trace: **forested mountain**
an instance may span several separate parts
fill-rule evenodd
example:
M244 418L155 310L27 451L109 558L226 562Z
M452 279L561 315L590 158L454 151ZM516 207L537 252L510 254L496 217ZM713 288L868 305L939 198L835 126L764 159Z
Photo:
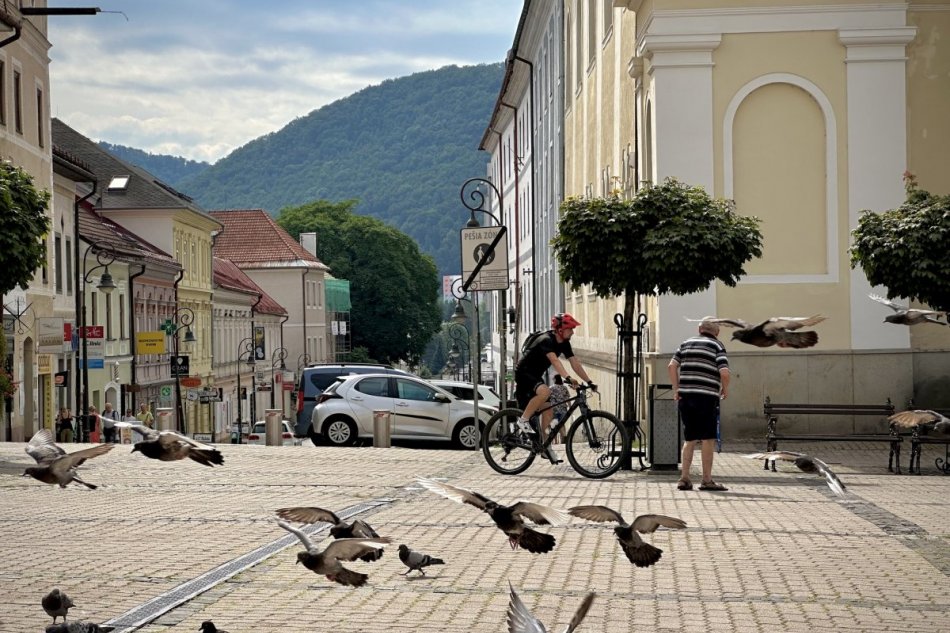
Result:
M193 197L204 209L263 208L275 215L284 207L319 200L360 200L354 212L379 218L415 239L423 251L432 255L441 275L459 272L459 230L468 219L459 197L459 187L467 178L485 175L486 154L476 150L489 120L503 74L501 63L466 67L450 66L391 80L367 88L296 119L282 129L249 142L209 168L178 182L175 187Z
M122 160L126 161L144 169L165 183L177 188L179 182L188 177L193 176L210 167L209 163L196 161L177 156L154 154L136 148L100 141L98 145Z

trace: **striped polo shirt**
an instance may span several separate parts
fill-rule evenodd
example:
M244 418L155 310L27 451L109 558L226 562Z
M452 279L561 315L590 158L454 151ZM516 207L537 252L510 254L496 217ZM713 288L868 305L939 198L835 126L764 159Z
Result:
M699 335L683 342L673 355L673 360L679 364L679 394L689 394L719 396L721 391L720 369L729 367L725 348L719 340L711 336Z

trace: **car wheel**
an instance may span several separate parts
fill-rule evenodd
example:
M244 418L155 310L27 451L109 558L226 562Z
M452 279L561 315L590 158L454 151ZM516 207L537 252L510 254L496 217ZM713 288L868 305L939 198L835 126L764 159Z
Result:
M460 422L456 427L453 433L452 441L455 446L464 450L475 450L479 448L480 444L480 433L477 425L471 418Z
M347 418L338 417L328 420L324 425L322 434L329 444L335 446L350 446L356 444L357 434L357 429L355 424Z

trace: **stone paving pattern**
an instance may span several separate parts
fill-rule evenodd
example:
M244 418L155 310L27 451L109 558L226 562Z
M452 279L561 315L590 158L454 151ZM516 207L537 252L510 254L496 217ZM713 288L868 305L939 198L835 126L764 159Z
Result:
M206 618L231 632L505 632L509 580L550 630L562 630L587 590L599 594L580 632L655 631L907 631L950 631L950 479L932 466L944 447L924 447L923 476L887 473L887 448L858 443L784 443L782 449L811 451L831 465L850 488L847 497L834 498L821 479L782 463L774 474L740 455L761 449L761 442L727 442L716 462L716 477L730 492L677 491L675 472L621 472L602 482L579 477L569 466L537 462L524 474L512 477L495 474L478 453L442 449L221 446L227 464L214 470L192 462L166 463L148 460L122 446L83 465L83 478L102 487L94 491L71 486L66 491L18 476L31 461L20 443L0 443L0 633L40 631L50 622L39 601L55 585L66 591L78 605L69 616L104 622L216 567L286 535L275 523L274 509L290 505L317 505L335 510L378 499L393 500L362 515L382 534L447 561L424 577L406 579L393 546L379 562L349 564L371 576L365 588L342 587L295 564L297 543L206 591L139 629L145 633L195 632ZM641 513L671 514L688 522L685 531L659 531L644 538L665 551L655 567L636 569L623 556L608 524L573 523L546 529L557 537L557 548L546 556L511 550L488 516L414 486L413 476L441 477L505 503L526 499L566 508L578 504L605 504L621 511L629 521Z

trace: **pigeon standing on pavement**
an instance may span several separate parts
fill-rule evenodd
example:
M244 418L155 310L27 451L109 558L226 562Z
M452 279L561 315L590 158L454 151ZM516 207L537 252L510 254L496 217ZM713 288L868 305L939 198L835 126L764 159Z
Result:
M935 323L941 325L948 325L939 319L940 316L947 316L943 313L932 310L912 308L898 304L878 295L872 294L868 296L873 300L887 306L892 309L895 313L885 316L883 322L909 326L927 322Z
M49 615L53 617L53 623L55 624L58 617L62 617L65 622L69 608L75 606L71 598L64 592L57 588L54 588L45 596L41 599L41 604L45 612Z
M570 517L565 511L539 504L521 501L509 506L504 506L478 493L426 478L418 477L417 480L423 487L458 503L471 505L488 514L493 520L499 529L507 535L512 549L522 548L532 553L546 553L551 551L556 543L555 536L539 532L525 525L524 518L538 525L559 525L568 521Z
M793 462L803 472L820 474L824 476L827 484L834 494L841 496L845 494L846 487L837 475L821 460L806 454L788 451L770 451L772 452L756 453L743 456L750 459L762 459L773 464L775 460L780 460Z
M938 412L931 410L908 410L894 414L888 418L891 423L903 428L912 428L922 425L926 425L933 424L934 431L939 434L950 435L950 419Z
M146 439L134 444L131 452L140 452L147 457L163 461L176 461L189 458L200 464L212 467L216 465L223 465L224 459L220 451L211 446L197 442L185 436L172 431L157 431L145 425L125 422L116 422L115 427L130 428L142 434Z
M546 633L547 629L530 611L522 601L509 581L510 597L507 615L508 629L509 633ZM589 592L584 598L563 633L571 633L576 630L588 612L596 595L594 592Z
M115 626L109 626L83 621L73 621L68 623L64 622L49 625L45 628L46 633L109 633L115 630Z
M342 561L353 561L374 549L380 549L392 541L388 538L346 538L336 540L329 544L324 551L318 551L305 533L292 527L283 521L278 520L278 526L296 535L307 551L297 553L297 564L301 563L316 574L324 575L330 580L346 586L360 587L366 583L368 575L353 571L342 566Z
M41 429L31 439L25 450L32 457L36 460L37 466L29 467L24 470L23 476L30 476L44 483L57 484L64 489L70 482L74 481L92 489L99 487L84 481L76 475L76 468L87 460L101 455L113 449L115 444L102 444L70 453L66 453L63 449L54 443L51 432L47 429Z
M378 538L379 534L367 523L358 518L351 523L343 522L334 512L317 507L291 507L278 509L275 513L285 520L308 524L320 522L331 523L330 533L335 539L346 538ZM359 558L366 562L372 562L382 557L383 549L375 549Z
M398 548L399 559L409 568L406 573L400 575L407 575L414 570L418 571L424 576L426 575L423 568L432 565L444 565L443 559L433 557L429 555L414 551L404 544L400 544Z
M568 511L571 515L590 521L599 522L617 522L614 532L623 551L632 564L638 567L648 567L654 565L660 560L663 550L643 541L638 533L653 533L660 527L675 529L686 529L686 523L680 519L663 515L649 514L637 516L632 524L628 524L623 518L620 513L606 506L591 505L571 507Z
M217 628L211 620L203 621L199 630L203 633L228 633L228 632Z

